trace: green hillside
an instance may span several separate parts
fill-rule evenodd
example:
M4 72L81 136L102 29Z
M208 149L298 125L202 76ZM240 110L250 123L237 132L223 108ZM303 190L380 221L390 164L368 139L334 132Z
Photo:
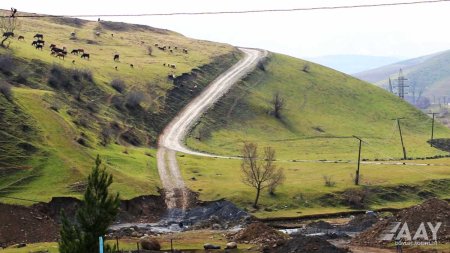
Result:
M355 172L358 152L358 142L352 135L360 136L365 142L362 147L362 159L371 161L384 160L399 160L402 156L402 149L395 118L402 118L401 125L408 158L412 159L439 156L449 154L433 148L427 142L430 137L431 121L429 117L402 100L382 89L333 70L284 55L271 54L268 60L238 85L204 116L187 139L187 145L195 149L220 155L239 156L244 141L256 142L260 148L271 146L276 150L277 164L285 169L286 181L275 197L264 192L261 203L269 210L279 210L274 213L260 210L259 216L296 215L310 213L339 211L346 210L349 206L342 201L343 192L353 189L352 176ZM421 197L416 193L423 189L432 189L434 196L450 197L450 189L435 186L442 181L429 181L435 179L441 180L450 178L447 159L431 160L412 160L407 163L430 163L436 166L393 165L385 164L362 164L363 189L372 186L375 193L370 202L371 207L398 207L421 201ZM191 156L180 156L179 161L188 184L193 190L198 191L203 199L229 198L243 206L250 206L254 197L253 190L242 183L239 159L202 158ZM273 96L278 91L284 100L285 107L279 120L271 113ZM450 131L441 125L436 125L435 137L448 137ZM337 186L327 188L324 184L323 176L330 176ZM400 185L415 187L411 192L402 192Z
M417 98L419 93L423 91L423 96L427 97L432 101L433 97L440 98L438 97L450 96L450 88L448 84L450 80L450 51L445 51L404 61L355 74L356 77L375 84L385 88L388 87L388 78L394 79L398 78L399 69L402 68L404 74L408 80L406 83L412 87L408 90L410 98L413 94L412 88L414 88Z
M171 31L138 25L109 22L94 22L75 19L49 18L19 18L20 25L15 31L16 37L7 41L8 49L0 48L0 149L2 153L0 160L0 197L26 198L47 201L53 196L78 196L83 189L82 180L90 170L96 155L100 154L105 164L115 175L114 190L120 191L123 198L129 198L140 195L154 193L160 185L154 155L158 134L176 113L217 76L238 61L240 54L237 49L228 45L191 39ZM69 53L63 60L50 55L50 44L68 48ZM36 32L44 34L45 46L42 51L30 45ZM80 59L80 55L70 55L71 50L81 48L91 56L89 60ZM1 198L3 202L18 202L14 199ZM120 61L112 60L115 53L120 55ZM166 46L166 50L160 50L155 44ZM25 40L16 40L19 35L24 36ZM153 54L148 54L149 46Z

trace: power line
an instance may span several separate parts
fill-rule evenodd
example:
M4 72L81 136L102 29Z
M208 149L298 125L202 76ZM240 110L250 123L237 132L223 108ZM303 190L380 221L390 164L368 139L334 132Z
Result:
M365 8L383 7L400 6L410 5L425 4L429 4L445 2L450 2L450 0L426 0L424 1L403 2L389 3L371 4L353 5L331 6L305 7L297 8L275 9L246 10L228 11L213 11L191 12L180 12L158 13L129 14L90 14L68 15L41 15L37 14L33 15L15 15L15 17L37 18L48 17L57 17L78 18L101 17L133 17L156 16L165 16L188 15L211 15L234 14L266 13L279 12L288 12L307 11L330 10L348 9Z

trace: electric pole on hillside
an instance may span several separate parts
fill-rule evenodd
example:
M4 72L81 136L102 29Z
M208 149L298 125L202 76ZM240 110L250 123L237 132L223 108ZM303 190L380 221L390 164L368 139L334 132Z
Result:
M432 115L432 124L431 133L431 137L430 144L432 148L433 146L434 130L435 115L439 113L428 113Z
M353 135L353 137L357 139L358 141L359 139L359 146L358 157L357 168L354 181L355 185L359 185L360 170L360 166L361 154L362 142L363 142L361 138L358 137Z
M403 72L402 69L400 69L399 74L397 81L398 96L402 99L406 98L405 97L405 88L408 87L409 87L405 82L407 79L403 76Z
M389 76L389 89L390 93L394 93L392 84L391 79Z
M406 150L404 145L402 133L401 129L400 120L405 118L396 118L391 120L396 120L397 122L398 127L399 131L400 138L402 147L403 155L403 159L405 160L407 159Z

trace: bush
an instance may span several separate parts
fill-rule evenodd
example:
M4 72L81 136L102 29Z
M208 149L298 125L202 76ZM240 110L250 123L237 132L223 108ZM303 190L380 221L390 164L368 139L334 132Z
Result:
M143 102L145 97L143 93L139 91L133 91L129 93L128 93L126 97L126 106L131 109L135 109L139 107L140 107L141 102Z
M334 187L336 184L336 182L332 180L332 178L333 177L329 176L324 175L323 177L325 186L330 187Z
M124 110L123 101L122 97L118 96L113 96L111 100L111 104L119 111L123 111Z
M140 242L142 249L146 250L150 250L159 251L161 248L161 246L159 242L154 238L148 238L148 237L140 240Z
M3 74L7 75L11 75L15 65L13 59L11 55L7 54L3 55L0 55L0 70Z
M0 93L4 95L2 96L5 96L8 100L12 100L12 96L11 85L8 83L4 82L0 82Z
M343 200L344 204L345 204L352 208L359 209L363 209L367 207L368 205L368 200L370 196L370 194L369 189L365 188L361 189L362 188L355 188L357 189L352 189L346 190L343 194Z
M307 62L303 67L302 71L306 73L310 73L311 68L309 64Z
M120 79L115 79L111 81L111 85L113 89L114 88L117 92L122 93L126 90L126 85L124 81Z
M107 126L103 126L101 131L100 136L101 140L100 143L102 146L106 146L110 143L111 139L113 136L113 132L111 128Z

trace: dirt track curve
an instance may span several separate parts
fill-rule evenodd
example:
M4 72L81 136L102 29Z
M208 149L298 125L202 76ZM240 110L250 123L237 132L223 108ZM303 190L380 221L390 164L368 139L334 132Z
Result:
M191 101L167 126L163 131L159 138L157 157L157 165L159 173L166 196L166 204L169 209L173 209L177 208L184 209L188 206L190 191L186 188L177 163L176 156L176 152L181 152L189 154L205 156L214 156L212 155L193 151L187 148L183 143L184 138L192 126L200 117L204 113L216 102L239 80L254 69L261 58L262 58L268 53L265 51L253 49L239 48L245 54L244 58L223 73L204 89L201 94Z

